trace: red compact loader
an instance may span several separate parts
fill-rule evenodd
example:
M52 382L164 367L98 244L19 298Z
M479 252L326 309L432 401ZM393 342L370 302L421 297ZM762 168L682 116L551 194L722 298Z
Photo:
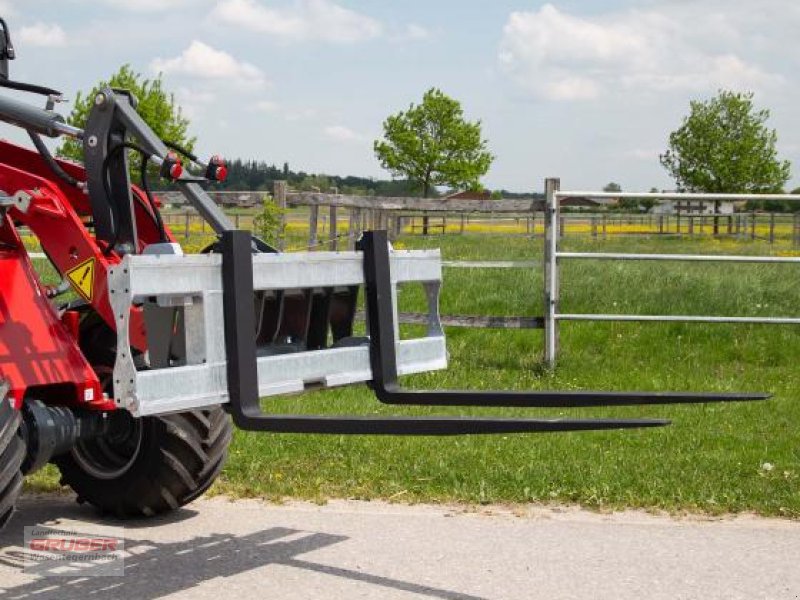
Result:
M355 252L280 253L248 232L237 230L203 190L226 175L224 163L216 157L206 163L156 136L136 111L136 98L125 90L103 89L96 95L84 130L70 125L53 109L62 96L56 90L8 79L8 63L15 55L6 23L0 19L0 90L15 90L0 97L0 121L28 132L33 150L0 140L0 527L10 518L25 475L52 461L80 500L121 517L154 515L180 507L201 495L221 472L234 425L242 429L284 433L434 435L545 432L662 426L665 420L322 416L263 413L260 398L366 381L380 402L403 405L551 407L577 407L764 399L764 394L734 394L405 390L397 376L445 368L448 356L437 307L442 268L438 251L393 251L383 230L364 233ZM215 231L219 240L201 254L185 255L161 217L158 202L148 186L148 166L175 185ZM430 309L426 336L415 339L399 339L396 300L397 285L411 282L424 285ZM33 234L63 283L45 287L24 245L19 229ZM53 158L41 137L69 136L82 142L82 165ZM353 325L359 293L364 293L367 335L354 336ZM129 157L136 156L141 178L139 186L130 183ZM42 104L18 98L44 96Z

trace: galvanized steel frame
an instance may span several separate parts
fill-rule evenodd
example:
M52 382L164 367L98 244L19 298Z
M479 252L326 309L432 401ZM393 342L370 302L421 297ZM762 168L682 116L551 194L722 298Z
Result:
M128 255L109 272L109 293L117 321L117 358L114 370L114 387L118 405L138 416L179 411L228 402L223 302L222 258L219 254L183 255ZM258 357L259 395L268 396L302 391L309 385L328 387L372 380L368 343L363 345ZM428 325L426 337L397 341L398 369L401 375L447 368L447 358L444 334L439 319L439 291L441 279L441 263L439 250L426 251L392 251L391 268L393 288L399 283L419 282L425 287L428 301ZM359 252L316 252L281 254L253 254L254 289L259 291L353 286L363 284L363 255ZM183 306L186 325L187 346L190 350L187 365L138 371L130 352L129 316L131 307L144 301L166 306ZM398 311L395 298L392 311Z

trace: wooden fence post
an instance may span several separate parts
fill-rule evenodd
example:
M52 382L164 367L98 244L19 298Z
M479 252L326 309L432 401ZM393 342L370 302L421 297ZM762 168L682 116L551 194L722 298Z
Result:
M793 218L793 233L792 238L794 247L800 247L800 213L794 213Z
M800 213L795 213L793 219L793 226L794 224L793 230L794 234L793 237L794 247L800 247Z
M189 212L187 211L185 214L185 230L184 235L185 239L188 239L190 235L190 221L191 217Z
M319 206L317 205L310 206L309 227L309 232L308 245L311 249L317 245L317 231L319 211Z
M775 213L770 213L769 230L769 243L774 245L775 237Z
M394 238L396 239L402 235L403 229L403 218L402 213L396 212L394 218Z
M597 220L596 216L593 215L591 218L591 236L596 239L598 235L597 224Z
M354 249L355 219L355 215L356 209L351 207L349 211L348 228L348 237L347 235L348 243L348 249L350 250Z
M273 184L273 195L276 205L279 210L279 223L277 235L278 249L282 251L285 249L286 212L287 204L287 181L275 181Z
M330 249L335 252L338 248L337 206L331 205L329 209L329 231Z
M756 238L756 215L755 211L754 211L751 216L751 240L755 240Z

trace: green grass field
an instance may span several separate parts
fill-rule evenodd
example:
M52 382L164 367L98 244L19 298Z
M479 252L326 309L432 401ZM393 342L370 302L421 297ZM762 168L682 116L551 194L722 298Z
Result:
M637 507L710 512L751 511L767 515L800 517L800 326L600 323L562 323L561 352L558 368L551 374L542 365L542 331L447 330L451 367L448 371L408 377L408 386L459 388L741 391L770 391L776 396L766 403L548 411L462 409L461 414L572 416L671 417L673 426L654 430L446 438L405 438L273 435L237 432L227 467L214 490L219 493L275 499L381 498L407 502L525 503L573 503L600 508ZM798 265L751 265L580 261L563 264L562 312L631 312L657 314L800 315ZM537 315L542 311L541 270L484 270L446 269L442 300L442 314ZM565 250L691 253L788 253L791 248L752 242L642 238L610 239L565 239ZM405 248L442 247L444 259L541 259L541 239L493 236L450 236L441 238L402 238L399 245ZM364 386L269 400L266 404L276 411L373 414L455 414L456 410L398 409L379 405ZM414 287L401 291L401 310L424 310L422 291ZM54 473L46 471L31 480L34 489L53 489Z

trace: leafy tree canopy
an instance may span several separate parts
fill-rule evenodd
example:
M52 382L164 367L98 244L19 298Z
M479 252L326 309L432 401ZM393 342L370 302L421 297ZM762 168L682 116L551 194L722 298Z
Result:
M160 74L156 79L145 79L141 74L134 72L130 66L125 64L106 81L101 81L87 94L78 93L75 98L74 107L67 120L70 124L81 128L85 126L97 92L102 88L107 87L130 90L138 100L137 110L139 114L160 138L177 144L189 151L193 150L196 138L188 136L189 121L183 114L173 95L164 90ZM58 150L58 155L80 161L83 157L81 141L67 139Z
M460 103L434 87L425 93L421 103L387 118L383 125L384 131L383 139L374 141L374 150L383 167L391 172L393 176L406 178L416 184L424 196L428 197L436 186L446 186L457 188L477 189L480 185L480 179L488 170L494 158L486 149L486 141L481 138L481 121L471 122L465 120Z
M753 93L740 93L722 90L716 97L706 101L691 101L689 114L678 129L669 135L669 148L660 157L661 163L675 180L680 190L715 193L744 193L779 192L790 177L790 162L779 160L776 148L777 132L765 126L770 114L766 109L758 110L753 106Z

